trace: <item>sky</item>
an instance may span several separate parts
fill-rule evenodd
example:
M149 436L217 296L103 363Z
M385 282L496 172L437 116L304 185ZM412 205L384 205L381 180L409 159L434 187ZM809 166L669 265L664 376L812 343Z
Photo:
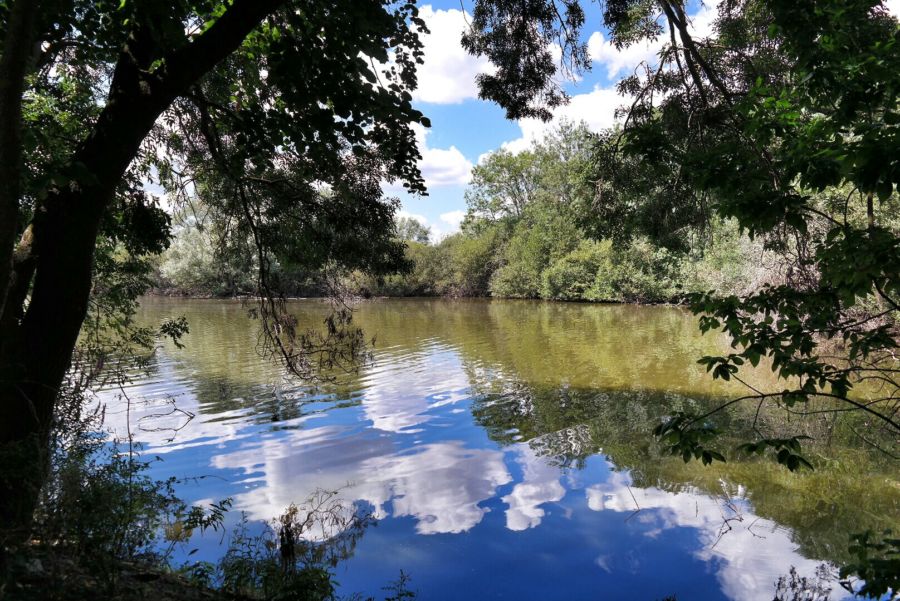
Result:
M420 6L420 14L432 33L423 36L425 56L418 73L419 86L414 95L414 105L431 119L432 128L418 130L418 140L422 156L420 167L429 191L427 196L411 196L398 187L386 186L386 194L399 197L402 203L401 216L413 217L430 228L434 241L457 231L466 209L464 195L472 167L488 153L499 148L506 148L513 152L524 150L545 131L561 120L584 122L595 131L614 125L615 109L626 102L615 90L616 81L634 71L642 61L653 61L664 40L651 44L640 44L618 51L609 43L607 32L603 29L599 4L591 2L583 2L587 15L584 33L593 67L576 81L564 81L563 86L571 98L570 103L554 111L553 122L544 123L531 119L508 121L498 106L479 99L475 79L478 74L490 71L491 66L486 60L469 56L460 45L460 38L471 10L471 2L466 0L438 0ZM695 34L702 36L709 33L719 0L694 1L688 4ZM900 0L886 0L885 4L894 15L900 15Z
M533 119L507 120L502 109L492 103L479 100L475 76L491 71L491 66L486 59L472 57L461 47L460 37L471 14L471 2L455 0L440 0L420 6L420 13L431 33L424 36L424 63L418 71L419 87L414 93L414 105L431 120L432 128L417 130L422 159L419 165L429 191L428 196L411 196L398 187L386 186L386 194L399 197L402 203L401 215L414 218L431 228L435 240L457 231L466 209L464 194L472 168L491 151L502 147L514 152L526 149L548 129L560 121L585 122L591 129L600 130L614 125L614 111L626 101L615 90L615 84L622 77L631 73L644 60L653 60L662 43L636 45L618 52L609 42L597 3L584 2L587 15L584 33L592 63L592 71L584 73L575 81L565 80L562 85L572 99L568 104L555 110L553 122L545 123ZM699 33L708 31L715 13L715 2L702 5L698 2L691 10L695 30Z

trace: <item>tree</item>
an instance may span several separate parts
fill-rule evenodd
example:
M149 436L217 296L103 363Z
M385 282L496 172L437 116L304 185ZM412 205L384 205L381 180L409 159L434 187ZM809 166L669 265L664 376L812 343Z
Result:
M87 311L98 258L98 241L136 257L163 250L168 240L168 219L143 190L142 182L155 177L179 199L192 191L217 207L228 223L252 241L260 260L260 292L271 292L267 275L273 252L319 263L347 250L351 265L383 270L402 260L402 249L391 237L396 202L382 201L379 180L401 180L411 191L424 191L412 123L429 124L410 104L422 48L416 32L425 30L413 4L370 1L238 0L174 0L166 2L135 0L14 0L0 6L3 49L0 66L0 352L0 521L23 536L45 471L48 434L54 422L54 407ZM303 349L291 341L291 321L271 298L263 306L278 350L291 367L302 367Z
M746 0L722 3L712 38L694 38L682 0L607 0L603 18L617 48L668 34L655 65L645 65L619 83L619 90L633 98L622 127L599 154L595 174L600 194L594 201L599 232L611 232L614 219L632 220L633 226L658 237L701 225L711 212L736 219L741 229L794 259L783 283L743 297L701 293L689 298L704 330L721 329L732 339L734 353L700 359L717 379L737 378L742 367L767 361L783 380L783 390L753 390L705 415L676 414L656 431L675 453L707 462L724 457L712 448L715 430L709 418L735 403L773 404L794 412L857 411L865 414L870 434L884 433L888 441L899 433L895 352L899 341L895 321L900 291L900 247L895 186L900 179L900 119L897 108L900 75L900 28L876 0ZM552 17L557 2L538 0L524 4L502 0L479 0L464 45L498 64L497 73L481 79L481 94L505 107L508 116L543 115L561 95L548 45L562 39L574 64L581 60L578 31L584 16L576 2L563 2L563 11ZM745 452L768 452L792 470L805 465L798 438L774 438L758 431L758 438L740 447Z
M528 205L539 201L570 207L579 213L589 201L591 188L586 180L591 162L591 153L597 137L583 123L563 122L546 133L542 139L534 141L534 148L515 153L503 148L490 153L472 172L472 180L464 195L468 209L463 229L505 219L515 221L523 216Z
M425 244L429 243L431 233L430 229L415 218L407 217L400 217L396 223L397 234L400 239L406 241L413 241L421 244Z
M472 169L472 180L465 194L468 212L473 215L493 222L508 216L516 218L521 216L525 206L532 200L537 187L536 158L532 152L511 153L503 148L489 154L486 159Z

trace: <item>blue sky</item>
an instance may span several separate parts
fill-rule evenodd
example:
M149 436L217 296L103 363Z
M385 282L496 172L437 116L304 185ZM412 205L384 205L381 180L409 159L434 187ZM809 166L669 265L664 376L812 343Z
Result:
M404 215L413 216L432 228L433 238L438 239L457 230L465 209L464 193L471 169L485 153L504 146L514 152L527 148L532 140L552 125L529 120L515 122L507 121L499 107L478 99L474 79L477 74L490 69L488 62L468 56L458 42L471 10L471 0L437 0L420 6L421 14L432 33L425 37L425 63L419 70L419 88L414 95L416 105L431 119L432 129L419 135L423 158L420 167L430 190L427 197L412 197L397 189L386 188L386 193L401 197ZM634 71L642 61L653 61L664 40L651 44L641 44L618 51L609 44L603 28L599 2L584 2L587 16L584 32L593 66L591 71L583 74L579 81L563 83L572 98L571 103L555 111L555 120L583 121L595 131L613 125L615 109L627 100L617 95L613 87L620 78ZM688 6L695 38L709 35L719 0L691 0ZM885 7L896 16L900 15L900 0L884 0Z
M431 119L432 128L420 131L419 142L423 157L420 166L429 189L429 196L413 197L389 186L385 192L401 197L403 215L414 217L431 227L435 238L440 238L457 230L465 209L464 193L471 169L486 153L504 146L514 152L524 150L548 128L554 126L530 119L515 121L506 120L503 111L495 105L478 99L474 77L492 68L487 61L469 56L460 46L459 40L471 10L471 1L437 0L420 6L421 14L432 32L423 38L425 46L425 62L419 71L419 87L414 94L415 105ZM623 76L632 72L643 60L653 61L662 42L639 45L618 51L610 45L601 24L600 8L597 3L586 2L587 20L584 33L594 67L575 81L565 81L563 85L572 98L569 104L556 110L554 120L584 121L594 130L613 125L615 108L627 102L614 91L615 83ZM699 33L708 33L717 2L707 1L705 5L697 3L692 9L694 28Z

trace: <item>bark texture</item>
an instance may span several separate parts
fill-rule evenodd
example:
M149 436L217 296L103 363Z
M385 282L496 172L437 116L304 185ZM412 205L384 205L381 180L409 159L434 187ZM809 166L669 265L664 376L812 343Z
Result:
M4 310L12 269L12 252L18 232L18 213L21 177L22 141L22 100L35 32L35 25L39 8L39 0L17 0L10 8L9 23L0 58L0 315Z
M151 36L142 36L139 23L117 61L105 108L68 163L81 175L64 187L51 189L37 212L16 254L4 237L4 252L20 259L13 268L19 277L10 297L19 304L0 312L0 521L7 540L20 539L28 533L37 499L46 475L48 446L54 419L54 409L88 306L92 280L93 256L100 224L128 167L156 121L176 97L185 94L199 79L238 47L246 35L285 0L236 0L211 28L189 44L172 51L156 47ZM163 56L162 66L149 71L150 63ZM31 291L27 304L23 292L30 287Z

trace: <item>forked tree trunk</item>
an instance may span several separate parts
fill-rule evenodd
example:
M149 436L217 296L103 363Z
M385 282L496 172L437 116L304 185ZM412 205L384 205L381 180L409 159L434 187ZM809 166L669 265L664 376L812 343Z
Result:
M84 216L73 214L79 199L73 194L65 194L54 200L62 207L54 216L45 215L35 237L35 253L39 252L34 291L24 320L16 327L6 331L0 347L0 521L8 530L5 534L15 541L27 536L33 510L46 475L48 446L54 406L86 311L91 284L93 245L98 221L91 222Z

